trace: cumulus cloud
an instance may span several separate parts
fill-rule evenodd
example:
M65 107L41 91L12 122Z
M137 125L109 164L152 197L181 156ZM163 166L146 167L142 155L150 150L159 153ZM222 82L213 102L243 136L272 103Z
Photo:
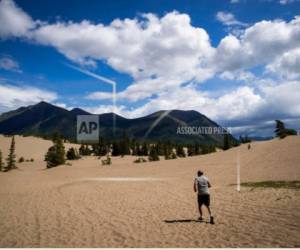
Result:
M222 39L217 48L216 57L214 61L217 63L217 67L220 71L225 70L231 71L241 69L250 68L256 66L268 64L285 53L289 51L300 47L300 16L297 16L289 22L281 20L267 21L261 21L246 29L240 39L232 35L229 35Z
M51 102L57 99L57 94L53 92L48 91L33 87L29 86L15 86L1 83L0 86L0 110L3 111L29 105L34 104L41 101L46 101Z
M230 12L218 12L216 18L228 28L233 27L239 28L237 36L233 29L219 43L216 47L212 46L209 35L204 28L192 26L189 15L173 11L160 17L150 13L141 15L132 19L116 19L107 25L100 23L93 23L87 20L80 22L69 22L57 21L53 23L41 23L33 19L10 0L1 0L0 5L0 23L7 24L0 27L0 37L6 39L10 37L22 37L41 45L54 47L67 58L75 63L96 67L98 61L104 62L117 71L128 74L134 80L127 88L117 94L118 98L134 102L147 99L146 104L132 110L123 106L119 106L118 111L131 117L143 115L155 110L177 108L184 109L193 107L197 110L216 120L229 119L233 120L244 119L270 119L277 115L300 116L296 100L295 93L299 93L299 61L300 39L300 16L295 16L291 21L279 20L264 20L251 25L240 21ZM233 90L228 90L220 96L216 97L211 93L198 90L196 86L217 75L222 79L244 82L239 87ZM278 78L271 87L251 72L252 67L261 67ZM101 100L111 98L111 93L96 92L88 94L87 98ZM97 111L111 111L110 106L98 106ZM243 85L256 80L261 86ZM281 95L276 95L275 88ZM279 103L283 104L281 108Z
M26 13L20 8L11 0L2 0L0 3L0 37L4 39L6 38L13 37L20 37L26 35L30 29L34 28L36 24L28 14Z
M295 79L300 77L300 48L296 48L298 49L291 50L284 53L280 56L275 59L272 63L268 64L266 68L267 68L268 71L281 76L281 77L289 79Z
M1 57L0 58L0 69L4 69L4 70L16 72L20 73L22 72L19 66L19 63L11 57L6 55Z

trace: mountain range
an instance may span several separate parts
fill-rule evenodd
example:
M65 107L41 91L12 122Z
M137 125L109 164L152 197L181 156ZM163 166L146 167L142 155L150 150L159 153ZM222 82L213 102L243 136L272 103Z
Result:
M60 107L42 101L42 102L25 107L21 107L15 110L4 113L0 115L0 134L5 134L9 135L14 134L43 136L51 136L54 132L58 132L66 138L72 141L76 140L76 120L77 115L85 115L92 114L79 108L75 108L70 111ZM168 112L147 136L147 141L165 141L169 140L173 142L182 143L192 143L196 142L206 144L216 144L223 145L224 136L219 133L190 135L177 133L178 127L192 126L193 127L203 127L222 128L217 123L211 120L204 115L194 110L187 111L177 110L169 110ZM128 119L116 114L115 117L116 121L115 134L112 128L114 113L105 113L99 115L100 123L100 136L106 139L117 139L121 138L125 130L129 137L139 140L145 139L145 135L149 129L165 111L162 110L143 117Z

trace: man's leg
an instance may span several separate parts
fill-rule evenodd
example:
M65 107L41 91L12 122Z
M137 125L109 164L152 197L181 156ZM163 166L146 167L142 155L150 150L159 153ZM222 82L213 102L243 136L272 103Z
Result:
M211 217L211 210L209 206L206 206L210 217Z
M198 194L198 205L199 213L200 215L199 220L203 220L202 215L202 203L201 198Z
M198 204L199 211L200 217L201 219L202 217L202 205L200 204Z
M210 195L208 195L207 198L206 202L205 200L205 205L208 211L210 218L210 223L213 224L214 224L214 218L211 213L210 204Z

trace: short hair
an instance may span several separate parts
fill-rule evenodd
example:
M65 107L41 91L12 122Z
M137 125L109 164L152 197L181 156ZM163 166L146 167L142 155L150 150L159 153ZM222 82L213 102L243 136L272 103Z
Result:
M197 173L199 177L200 176L204 174L203 173L200 169Z

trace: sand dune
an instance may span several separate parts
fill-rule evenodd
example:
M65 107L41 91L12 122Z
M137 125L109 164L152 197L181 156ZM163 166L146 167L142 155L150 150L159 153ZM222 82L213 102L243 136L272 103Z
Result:
M18 165L19 169L6 173L0 173L0 222L0 247L280 247L300 247L299 231L300 215L300 191L284 189L259 189L243 188L238 193L235 186L236 180L236 161L238 152L240 152L242 182L269 180L300 180L300 137L295 136L284 139L253 143L250 151L245 145L223 152L174 160L137 164L133 163L134 157L114 158L112 166L102 166L101 161L94 157L88 157L72 162L72 166L62 166L51 169L45 169L44 155L51 142L35 138L17 136L16 141L17 157L34 158L34 162L25 162ZM193 178L197 169L202 169L212 182L212 208L216 221L214 225L193 221L198 217L195 194L192 189ZM9 138L0 137L0 148L6 156L10 140ZM72 145L66 144L67 149Z

